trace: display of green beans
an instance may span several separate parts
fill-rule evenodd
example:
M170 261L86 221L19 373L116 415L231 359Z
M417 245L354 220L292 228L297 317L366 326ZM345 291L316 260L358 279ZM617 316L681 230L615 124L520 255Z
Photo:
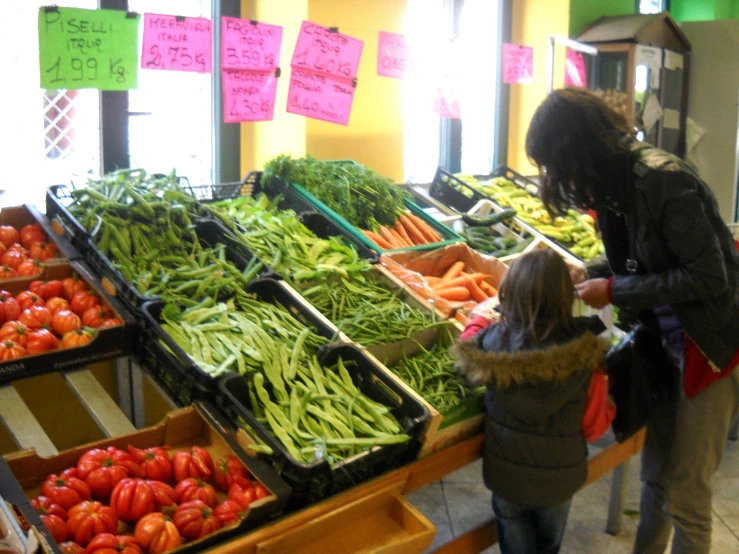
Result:
M434 345L428 351L420 346L421 352L413 356L404 358L388 368L394 373L441 413L445 413L456 407L474 391L467 386L465 379L455 370L455 360L448 351L453 342L452 336L448 328L439 330L439 337Z
M262 194L256 198L248 197L227 200L204 206L205 210L217 217L235 233L241 242L247 246L262 262L269 265L272 269L296 282L320 280L336 275L347 276L352 272L365 271L371 267L369 263L358 258L357 251L343 243L340 237L321 239L300 222L296 213L291 210L279 210L276 201L270 201L268 197Z
M301 291L304 297L353 341L365 346L390 343L410 337L433 327L447 325L444 321L437 320L433 311L414 308L402 299L403 290L399 288L395 289L373 277L355 276L351 278L343 278L330 283L313 286Z

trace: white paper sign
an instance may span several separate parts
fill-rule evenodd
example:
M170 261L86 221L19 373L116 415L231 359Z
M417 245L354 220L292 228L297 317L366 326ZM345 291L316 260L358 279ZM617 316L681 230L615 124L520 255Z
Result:
M663 126L664 129L680 129L680 115L679 111L671 109L664 109Z
M697 145L706 133L706 130L699 125L691 118L687 116L686 123L686 147L688 159L691 160L691 155Z
M650 70L650 83L649 85L651 89L658 89L660 84L660 70L662 66L662 50L661 48L638 45L636 47L636 65L646 65Z
M669 70L683 69L684 65L684 60L683 56L679 54L666 49L664 51L664 67Z
M647 134L651 133L652 130L657 121L659 121L663 114L663 111L656 96L657 95L650 95L644 107L642 118Z

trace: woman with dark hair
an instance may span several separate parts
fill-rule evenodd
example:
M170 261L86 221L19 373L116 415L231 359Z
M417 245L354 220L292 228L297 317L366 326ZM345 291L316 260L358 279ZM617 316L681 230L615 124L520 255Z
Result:
M729 430L739 405L739 253L729 230L720 217L717 203L711 190L684 161L632 138L625 119L592 94L581 89L565 89L552 92L538 108L529 127L526 142L527 156L540 168L540 192L547 209L555 216L570 207L596 210L608 262L587 268L590 278L575 285L582 301L599 309L611 303L661 334L666 351L682 372L682 395L658 410L648 425L642 460L641 514L634 552L648 554L664 552L674 526L673 553L708 554L711 536L711 479L721 460ZM604 270L612 276L602 277Z

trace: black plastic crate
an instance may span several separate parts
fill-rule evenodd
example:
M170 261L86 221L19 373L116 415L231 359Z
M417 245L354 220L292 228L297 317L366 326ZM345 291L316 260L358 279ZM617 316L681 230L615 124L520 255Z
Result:
M333 365L340 357L346 361L356 362L346 365L356 387L373 400L389 406L403 429L411 438L407 443L374 447L351 458L332 465L324 460L307 463L293 459L282 444L252 414L247 381L239 375L229 375L219 382L222 394L218 397L222 411L233 419L241 418L246 421L259 440L271 447L274 453L267 457L278 474L293 489L289 509L296 509L316 502L386 472L407 464L415 460L420 449L420 438L427 425L429 417L428 410L394 379L379 367L359 348L353 345L331 345L323 350L318 362L325 366Z
M83 252L90 234L74 216L68 211L67 206L73 201L70 190L65 184L60 184L51 186L47 188L45 202L46 214L54 227L59 226L63 232L77 249Z
M160 300L145 303L142 309L145 328L139 350L142 360L149 371L170 396L185 405L196 399L214 399L218 394L218 381L200 367L162 328L160 315L165 303ZM319 334L331 340L338 331L318 312L298 295L294 296L277 280L266 278L252 281L246 290L254 294L262 301L282 304L300 323L313 326Z
M379 262L379 254L362 243L358 241L340 226L324 214L316 211L302 212L299 216L300 221L311 231L318 237L322 239L327 239L331 237L339 237L356 250L359 257L371 263L375 263Z

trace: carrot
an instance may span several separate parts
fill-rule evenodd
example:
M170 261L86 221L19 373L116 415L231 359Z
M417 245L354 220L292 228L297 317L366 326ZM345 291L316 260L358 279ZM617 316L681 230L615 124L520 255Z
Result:
M412 247L415 243L411 239L408 234L404 226L399 222L401 221L396 221L393 227L394 231L395 231Z
M430 243L436 242L440 242L441 238L428 224L419 217L413 214L409 214L408 217L416 227Z
M364 235L372 241L378 246L384 249L391 249L393 248L392 244L391 244L379 235L371 231L363 231Z
M470 299L470 292L467 288L460 286L454 287L435 290L435 294L440 297L447 300L454 301L464 301Z
M478 302L481 302L488 299L488 295L478 286L474 279L467 277L467 287L473 299Z
M464 262L460 261L453 263L452 265L441 278L442 282L450 280L460 275L465 266Z
M400 215L399 220L406 229L409 235L413 240L415 244L425 244L429 242L420 231L416 227L410 220L406 215Z
M440 282L442 278L431 276L424 276L424 277L428 284L432 286Z
M498 294L498 291L491 285L485 281L483 280L479 285L481 289L487 293L489 297L492 297Z
M457 277L445 281L441 280L434 286L437 288L446 288L454 286L467 286L467 283L470 281L477 283L483 280L483 274L462 274Z
M396 231L392 228L388 228L388 229L395 239L397 243L401 245L403 247L408 247L413 246L413 243L408 242Z
M387 242L391 244L393 248L398 248L401 246L397 241L394 236L387 227L381 226L380 228L380 232L382 236Z

